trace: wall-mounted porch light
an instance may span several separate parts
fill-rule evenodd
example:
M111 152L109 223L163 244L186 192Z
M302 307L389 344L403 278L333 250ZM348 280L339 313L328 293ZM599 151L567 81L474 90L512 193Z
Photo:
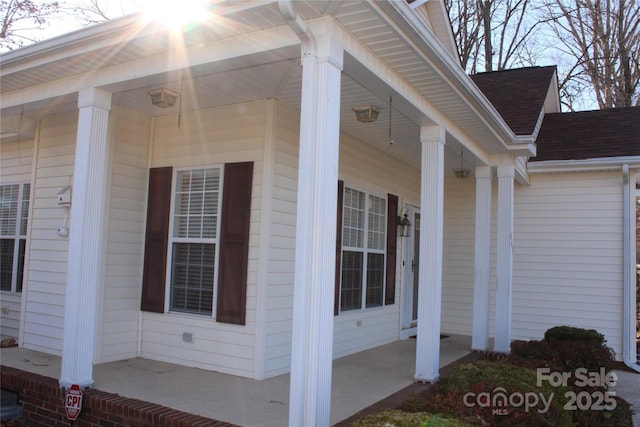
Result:
M367 106L355 107L351 109L356 113L356 118L359 122L366 123L378 121L377 120L381 109L373 105L365 105Z
M401 237L409 237L410 235L410 229L412 224L408 218L408 214L406 210L404 210L405 212L402 217L400 216L397 217L397 223L400 227L401 235Z
M150 94L151 100L153 105L158 107L165 108L173 107L175 104L178 97L178 93L174 91L167 88L159 88L148 91L149 96Z

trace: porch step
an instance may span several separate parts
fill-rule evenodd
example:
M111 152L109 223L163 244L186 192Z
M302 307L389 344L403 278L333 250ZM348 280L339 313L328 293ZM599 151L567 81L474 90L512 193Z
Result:
M0 419L1 421L5 421L18 418L22 418L23 409L18 403L18 395L12 392L5 390L1 390Z

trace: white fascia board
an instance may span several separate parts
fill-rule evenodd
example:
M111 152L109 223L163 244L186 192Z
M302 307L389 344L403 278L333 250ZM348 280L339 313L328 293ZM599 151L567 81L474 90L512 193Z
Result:
M528 162L527 169L529 174L562 173L581 172L604 171L621 170L623 164L627 164L632 169L640 169L640 156L627 156L623 157L617 157L599 158L580 160L561 160L532 162Z
M490 102L464 71L447 52L434 35L415 13L405 1L398 1L391 0L379 4L386 10L390 9L385 5L391 5L394 10L411 26L412 30L422 38L422 47L430 53L429 57L448 80L454 89L465 99L471 101L470 105L482 119L506 148L517 139L515 134Z

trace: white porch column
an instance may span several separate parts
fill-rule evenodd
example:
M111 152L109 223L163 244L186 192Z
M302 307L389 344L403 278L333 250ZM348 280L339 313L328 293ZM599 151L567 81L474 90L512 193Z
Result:
M415 380L425 382L436 382L439 377L439 363L441 308L443 247L443 204L444 182L444 155L445 131L443 127L434 126L432 127L422 127L420 138L422 145L421 174L421 227L419 269L418 306L416 361Z
M513 237L514 185L515 169L513 165L501 165L497 167L498 185L498 215L496 275L496 295L495 336L494 351L501 353L510 353L511 322L512 279Z
M108 145L107 137L109 114L111 106L111 94L94 88L80 90L78 98L79 111L72 197L65 308L64 330L60 386L67 388L74 384L79 384L82 388L91 387L93 383L92 373L94 352L94 337L96 329L96 307L98 291L101 282L104 233L104 214L106 196Z
M491 213L492 179L492 172L490 167L477 167L475 171L476 182L475 244L474 267L473 321L472 328L472 350L483 351L488 351L489 326L490 292Z
M301 108L295 264L289 426L329 426L330 418L334 300L336 224L339 140L340 89L343 54L342 45L332 36L329 25L320 36L316 35L316 46L303 46L303 74Z

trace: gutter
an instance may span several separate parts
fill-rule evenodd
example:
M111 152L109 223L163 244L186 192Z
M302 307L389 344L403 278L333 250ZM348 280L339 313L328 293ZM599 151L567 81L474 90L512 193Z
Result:
M630 236L631 230L631 189L628 164L622 164L623 190L623 320L623 361L626 366L640 373L640 366L637 362L635 328L635 309L636 301L635 288L632 284L631 263L631 253L632 249Z
M598 171L612 171L621 170L625 164L628 168L640 168L640 156L627 156L625 157L611 157L577 160L561 160L539 161L528 161L527 166L528 174L561 173L587 172Z

